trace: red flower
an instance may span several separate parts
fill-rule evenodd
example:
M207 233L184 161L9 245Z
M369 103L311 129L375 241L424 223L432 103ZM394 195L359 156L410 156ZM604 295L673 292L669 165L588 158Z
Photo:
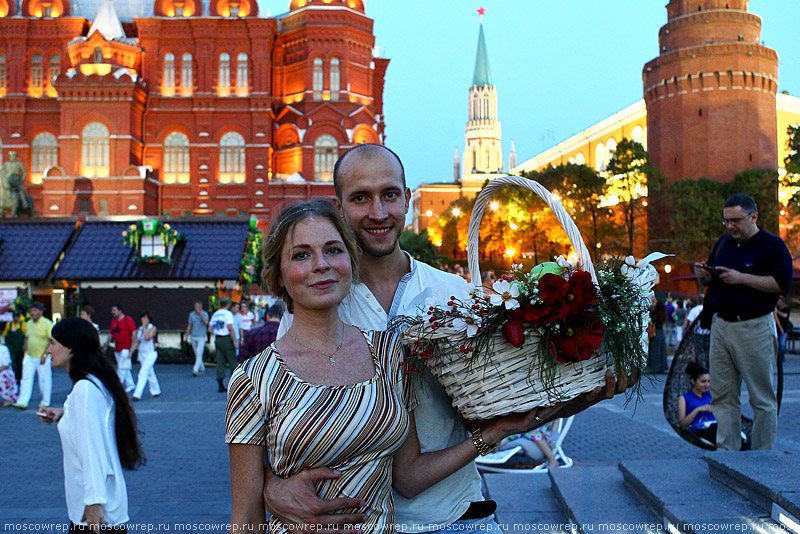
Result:
M524 343L525 339L524 326L521 322L512 320L505 323L502 327L501 331L506 340L512 345L516 347L521 347Z
M527 299L520 301L521 306L510 313L513 321L526 322L534 324L545 324L556 320L559 316L563 299L567 289L567 282L563 277L550 273L543 276L538 282L538 296L542 302L537 304L533 304Z
M558 362L565 363L572 363L589 359L601 345L603 337L603 324L593 313L580 313L566 318L558 332L552 335L549 341L549 349Z
M561 311L561 319L584 311L589 306L597 301L597 291L591 279L591 275L585 271L577 271L571 276L567 285Z

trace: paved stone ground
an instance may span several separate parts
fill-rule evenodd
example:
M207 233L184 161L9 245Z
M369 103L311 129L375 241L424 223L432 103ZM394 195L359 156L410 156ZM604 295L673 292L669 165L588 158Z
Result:
M159 365L156 369L164 391L159 399L146 398L134 405L144 431L143 442L149 463L138 471L126 473L132 525L154 532L173 532L177 530L224 532L230 513L230 491L227 451L224 441L225 396L217 392L213 370L198 378L192 377L190 367L183 365ZM33 408L23 411L6 407L0 410L0 531L63 532L67 520L64 496L61 448L56 428L44 425L37 419ZM575 459L577 466L614 465L623 460L700 458L703 452L687 444L669 428L661 412L660 382L656 382L636 408L617 398L600 404L577 416L564 445L565 451ZM503 475L489 480L489 489L499 484L508 490L499 503L498 517L501 522L532 525L555 524L563 520L549 490L547 475ZM779 418L778 448L800 450L800 425L795 424L800 416L800 355L789 355L783 409ZM53 406L61 405L71 387L66 371L54 370ZM40 398L35 386L31 406L38 404Z

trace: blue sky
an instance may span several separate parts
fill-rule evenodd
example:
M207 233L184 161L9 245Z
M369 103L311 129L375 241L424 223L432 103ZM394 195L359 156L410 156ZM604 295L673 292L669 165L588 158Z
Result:
M366 14L375 21L374 32L383 57L389 58L384 97L387 143L404 161L409 186L451 179L454 148L463 153L468 90L472 80L479 24L477 8L485 6L484 28L493 80L499 94L499 114L502 125L504 157L507 164L511 139L515 141L519 163L642 98L641 70L644 64L658 55L658 29L667 22L666 0L405 0L366 0ZM779 53L779 87L800 97L800 47L797 43L796 23L800 18L800 0L751 0L747 10L762 17L762 41ZM259 0L262 9L268 8L273 16L288 11L288 0Z

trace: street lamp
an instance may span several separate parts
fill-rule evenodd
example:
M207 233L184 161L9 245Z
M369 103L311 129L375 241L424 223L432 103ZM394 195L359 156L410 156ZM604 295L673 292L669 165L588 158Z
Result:
M664 265L664 269L666 277L666 288L667 296L669 297L670 292L670 288L669 275L670 274L672 270L672 266L669 264Z
M461 210L458 208L456 207L452 209L452 215L456 217L459 217L461 214Z
M494 201L490 203L490 209L493 211L497 211L495 210L499 209L499 203L495 201Z
M433 214L432 210L427 210L425 214L426 214L427 217L432 217L433 215Z
M509 225L512 230L518 230L518 225L514 224L516 223L511 222Z
M515 250L513 248L510 248L506 249L505 254L511 259L511 263L513 266L513 258L515 254Z

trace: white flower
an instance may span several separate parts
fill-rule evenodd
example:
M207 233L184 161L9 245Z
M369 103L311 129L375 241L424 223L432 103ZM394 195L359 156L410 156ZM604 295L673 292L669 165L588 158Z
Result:
M475 295L476 293L476 289L473 283L471 282L470 282L466 284L467 294L471 297Z
M557 264L564 269L576 269L577 265L577 260L575 263L571 262L562 255L560 255L556 260Z
M499 280L494 283L492 287L496 294L490 296L490 301L493 306L505 305L506 309L511 310L515 309L519 307L519 302L516 300L519 296L519 289L517 284L511 284L505 280Z
M478 329L481 324L481 319L471 308L465 312L464 318L455 318L452 325L454 329L461 331L466 331L467 337L474 337L476 334Z

